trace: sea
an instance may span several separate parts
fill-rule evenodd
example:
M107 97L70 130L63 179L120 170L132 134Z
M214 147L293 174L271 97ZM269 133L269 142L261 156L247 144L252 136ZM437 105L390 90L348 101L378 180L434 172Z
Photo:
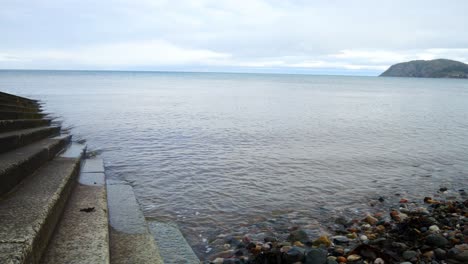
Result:
M359 217L370 211L377 202L390 205L396 199L422 200L426 196L438 195L441 186L449 189L444 195L455 194L462 189L468 189L468 80L277 74L94 71L25 71L1 70L0 75L0 91L41 100L45 111L62 123L63 128L71 130L75 140L86 140L89 153L96 153L104 159L107 178L125 181L131 184L147 219L177 223L185 237L201 259L208 258L221 250L222 238L229 235L258 237L273 233L284 236L292 226L303 226L311 236L326 232L336 216Z

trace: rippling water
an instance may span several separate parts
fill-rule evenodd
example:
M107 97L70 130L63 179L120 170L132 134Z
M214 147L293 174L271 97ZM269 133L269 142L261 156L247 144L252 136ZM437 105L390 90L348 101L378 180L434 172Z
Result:
M257 221L274 218L280 212L300 214L303 223L326 222L331 215L366 210L368 200L381 196L390 197L397 193L411 197L417 197L432 193L442 185L453 189L466 188L468 176L468 80L282 75L183 73L102 72L0 71L0 90L44 100L47 111L61 116L67 126L72 124L75 137L87 139L89 148L102 150L108 177L125 180L132 184L146 216L176 222L202 258L209 250L209 238L221 233L247 232L246 227Z

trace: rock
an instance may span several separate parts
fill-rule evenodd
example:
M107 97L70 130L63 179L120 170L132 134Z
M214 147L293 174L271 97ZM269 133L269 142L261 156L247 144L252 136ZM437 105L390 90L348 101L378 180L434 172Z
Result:
M309 241L309 238L306 232L302 230L294 230L296 231L292 231L288 237L288 239L287 240L291 242L299 241L304 243Z
M233 250L228 250L220 252L215 255L216 258L223 258L221 259L232 257L232 256L234 252Z
M224 258L217 258L211 262L214 264L222 264L224 262Z
M468 263L468 244L460 244L462 245L457 245L451 249L449 251L447 255L447 259L454 260L458 261L462 263Z
M392 247L402 250L405 250L409 247L405 244L400 242L392 242Z
M302 242L298 241L297 241L293 243L293 246L304 247L304 244Z
M424 253L423 254L423 255L426 259L431 260L434 256L434 251L428 251Z
M434 201L431 197L425 197L424 199L424 203L432 204L436 204L438 203L435 199Z
M331 243L330 239L326 236L321 236L313 242L313 245L317 247L321 246L319 245L324 245L326 247L330 247Z
M256 246L256 244L252 242L250 242L246 247L247 250L251 250L255 248Z
M278 240L277 238L270 236L268 236L264 238L264 242L277 242Z
M361 235L360 238L360 240L365 241L369 240L367 239L369 238L365 235Z
M446 254L447 254L445 250L438 248L437 247L434 251L435 257L440 260L444 260L446 258Z
M255 248L251 249L251 253L255 255L260 253L262 249L262 246L258 245L257 244Z
M263 251L268 250L271 248L271 245L268 243L266 243L262 245L262 250L265 250Z
M281 247L280 251L284 253L288 252L292 247L290 246L284 246L282 247Z
M410 260L416 257L417 257L418 253L416 251L408 250L406 251L404 251L402 255L403 259L408 260Z
M344 253L344 248L339 246L336 246L333 250L332 254L336 256L340 256L344 255L345 251Z
M395 221L398 222L404 221L408 216L406 214L398 212L399 211L394 210L393 209L390 213L391 218Z
M436 247L444 247L448 244L448 240L446 238L439 234L432 234L426 237L426 244Z
M381 225L379 225L374 229L379 233L384 233L385 231L385 226Z
M362 227L362 229L366 230L371 228L371 225L367 224L363 224Z
M239 264L243 263L238 259L234 258L230 258L228 259L224 259L223 264Z
M352 222L345 218L346 217L340 216L335 219L335 223L343 226L347 227L353 224L352 223Z
M433 232L437 232L440 231L439 227L437 225L433 225L429 227L429 231Z
M449 189L445 187L441 187L439 190L440 192L444 192L448 190Z
M288 251L286 252L285 256L287 263L289 263L302 262L304 259L304 249L302 248L297 247L293 247Z
M375 225L378 221L378 219L370 215L368 215L364 220L371 225Z
M382 197L380 197L377 199L381 202L384 202L385 201L384 197L380 196Z
M420 214L418 215L429 215L430 213L426 208L422 207L420 207L416 208L417 209L411 211L412 214L416 215Z
M385 243L387 239L383 237L379 238L378 238L374 240L370 241L369 240L369 244L376 245L383 243Z
M468 250L467 252L466 250L454 256L453 259L454 259L463 263L468 263Z
M292 244L289 242L282 242L278 245L281 247L287 246L291 246Z
M369 248L365 248L359 251L360 255L361 255L365 258L370 259L376 259L377 257L377 256L376 252L375 252Z
M360 260L361 258L362 257L356 254L351 254L353 255L349 255L347 258L347 261L351 262Z
M408 203L408 200L404 198L403 198L398 202L401 203Z
M337 244L347 244L349 243L349 239L347 237L343 236L335 236L333 237L332 238L334 243Z
M340 264L334 259L333 259L327 258L326 264Z
M313 248L306 254L305 264L325 264L327 261L327 252L324 250L317 248Z
M338 263L346 263L347 261L347 259L345 257L341 256L336 259Z
M374 264L385 264L385 261L383 260L384 259L378 258L374 260Z

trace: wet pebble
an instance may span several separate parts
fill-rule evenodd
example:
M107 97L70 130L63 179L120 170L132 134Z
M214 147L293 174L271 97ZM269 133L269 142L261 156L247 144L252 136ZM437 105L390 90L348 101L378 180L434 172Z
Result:
M305 264L322 264L326 263L327 259L327 252L324 250L317 248L313 248L306 254Z
M426 244L436 247L444 247L448 244L448 240L446 238L439 234L432 234L426 237Z
M294 230L296 231L292 231L288 237L288 239L287 240L291 242L299 241L304 243L310 240L306 232L302 230Z
M345 236L333 236L332 239L334 243L339 244L347 244L349 243L349 239Z

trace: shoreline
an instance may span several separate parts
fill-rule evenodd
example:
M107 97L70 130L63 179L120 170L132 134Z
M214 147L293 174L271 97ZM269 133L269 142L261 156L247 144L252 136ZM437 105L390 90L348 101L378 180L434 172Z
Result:
M238 263L265 264L270 263L304 263L308 264L363 263L374 263L378 264L393 263L448 263L457 264L468 263L468 195L465 190L459 189L457 195L445 195L448 189L442 186L434 198L428 197L422 200L411 201L405 198L401 198L391 206L385 208L374 203L374 212L355 218L348 218L344 216L335 217L334 222L330 224L325 232L315 237L309 236L307 230L299 225L290 227L289 234L286 238L277 234L269 234L262 237L254 235L237 236L225 235L218 236L218 240L223 242L224 251L211 255L205 263L223 264ZM381 203L385 200L382 196Z

